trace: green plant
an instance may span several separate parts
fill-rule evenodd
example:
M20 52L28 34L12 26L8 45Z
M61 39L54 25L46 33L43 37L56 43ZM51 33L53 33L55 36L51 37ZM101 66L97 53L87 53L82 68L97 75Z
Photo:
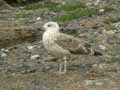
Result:
M57 8L58 11L63 11L61 10L66 11L70 11L75 10L79 8L85 8L86 6L82 3L70 3L62 5L61 5L58 7Z
M79 8L81 9L77 9L71 12L66 12L66 14L65 15L56 17L55 19L60 22L70 21L74 19L77 19L84 16L89 16L96 15L97 14L97 10L95 9L83 8Z
M33 4L28 4L24 5L24 8L28 10L36 9L43 8L54 8L59 4L53 3L31 3Z
M28 12L17 12L15 17L17 18L21 18L32 17L32 13Z

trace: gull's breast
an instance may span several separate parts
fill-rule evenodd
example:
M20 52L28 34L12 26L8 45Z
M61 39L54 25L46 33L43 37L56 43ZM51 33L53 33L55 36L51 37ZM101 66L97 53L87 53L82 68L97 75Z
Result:
M53 46L55 42L54 42L56 39L56 33L51 32L47 31L43 34L42 41L44 46L47 50L51 48L49 47L52 47Z
M42 38L43 44L44 46L47 51L53 54L58 56L59 54L59 56L63 55L67 55L65 54L69 55L71 53L69 51L64 49L55 42L57 38L58 33L49 32L45 32L43 35L43 40Z

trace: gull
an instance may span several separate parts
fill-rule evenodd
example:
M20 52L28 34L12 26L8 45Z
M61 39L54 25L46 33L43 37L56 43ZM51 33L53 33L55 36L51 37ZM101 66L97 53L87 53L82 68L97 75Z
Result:
M67 71L67 61L70 59L71 55L79 55L83 54L88 55L101 55L101 53L94 51L91 47L91 45L86 42L83 43L79 38L71 36L72 35L65 34L60 32L60 28L57 22L52 21L45 23L43 26L44 30L45 28L45 33L44 31L42 38L42 42L44 47L49 53L53 55L57 58L61 58L60 62L61 61L64 61L64 63L60 63L59 66L59 73L66 73Z

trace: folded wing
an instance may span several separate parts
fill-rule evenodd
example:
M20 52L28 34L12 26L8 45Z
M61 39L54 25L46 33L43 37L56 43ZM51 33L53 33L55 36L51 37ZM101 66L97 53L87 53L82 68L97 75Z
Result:
M91 47L91 45L85 42L79 40L79 39L72 36L61 33L60 33L57 38L56 43L58 45L63 48L67 50L72 54L89 54L94 53L94 52Z

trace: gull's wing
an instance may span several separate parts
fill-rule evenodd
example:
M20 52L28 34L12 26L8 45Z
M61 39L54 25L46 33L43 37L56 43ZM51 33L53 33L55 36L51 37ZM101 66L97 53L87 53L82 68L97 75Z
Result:
M61 33L60 32L56 40L56 44L63 48L64 49L68 50L70 53L75 54L88 54L92 52L91 46L87 43L85 43L82 41L81 41L77 38L73 37L73 36Z

